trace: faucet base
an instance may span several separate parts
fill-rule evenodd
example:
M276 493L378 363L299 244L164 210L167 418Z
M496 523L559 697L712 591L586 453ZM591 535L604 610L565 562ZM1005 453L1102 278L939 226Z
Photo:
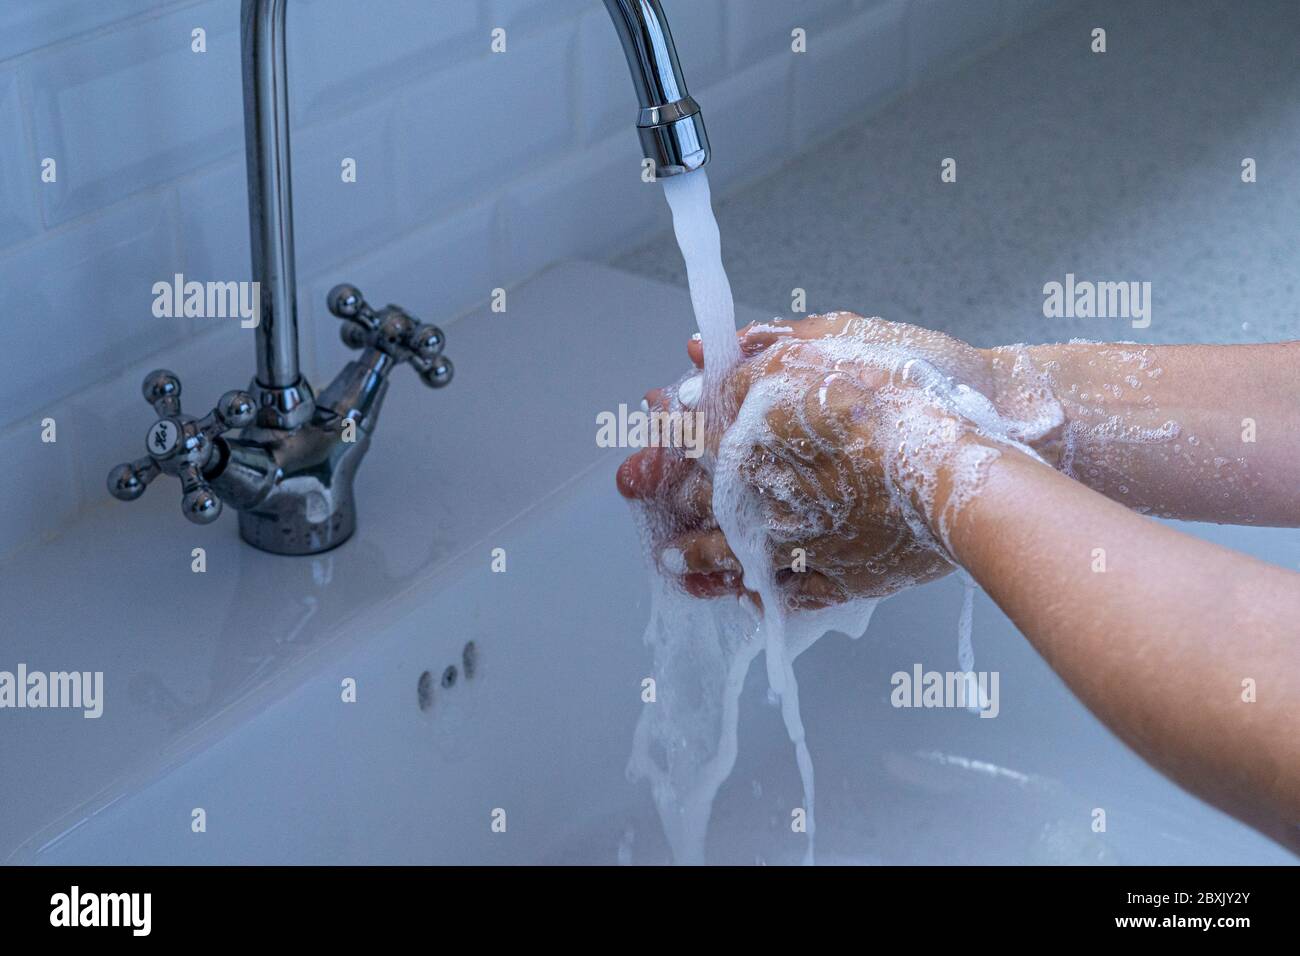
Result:
M260 550L283 555L309 555L326 551L345 543L357 528L354 476L370 445L369 430L387 382L381 382L375 403L368 406L371 418L359 425L338 417L330 407L319 405L312 425L290 432L250 427L239 438L226 443L230 451L220 474L213 476L213 483L238 511L241 538Z
M249 511L239 513L240 536L244 541L260 550L281 555L311 555L328 551L346 542L356 530L356 515L354 502L349 494L345 499L333 501L333 511L322 495L315 503L310 496L302 503L303 507L292 512L268 513ZM313 514L319 508L319 516Z

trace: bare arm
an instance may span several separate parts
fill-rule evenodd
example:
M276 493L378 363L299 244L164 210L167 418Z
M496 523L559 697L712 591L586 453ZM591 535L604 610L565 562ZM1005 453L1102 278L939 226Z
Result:
M1131 512L1019 452L1004 450L989 470L980 493L961 511L950 538L956 556L1085 704L1140 755L1182 786L1300 852L1300 575L1183 534ZM1256 700L1247 703L1243 682L1254 681ZM1105 571L1098 571L1097 549L1104 549Z
M1220 346L1193 345L1148 347L1129 344L1068 344L996 349L986 352L1002 401L1008 401L1036 375L1045 373L1066 414L1066 446L1061 470L1108 497L1144 513L1194 520L1290 527L1300 527L1300 342L1262 345Z

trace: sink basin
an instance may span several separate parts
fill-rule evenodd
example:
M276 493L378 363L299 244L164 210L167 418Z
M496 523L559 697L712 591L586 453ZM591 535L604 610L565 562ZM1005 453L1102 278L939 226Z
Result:
M467 315L447 330L459 372L455 386L432 397L411 378L395 380L375 444L358 478L359 533L339 550L310 558L273 557L239 544L233 519L202 530L185 525L168 495L96 508L59 538L24 550L0 568L0 600L19 628L4 638L2 667L104 671L104 716L88 721L77 711L7 711L0 743L0 860L33 863L665 863L670 857L647 787L624 776L651 657L642 643L650 590L628 510L612 480L624 452L595 446L596 415L680 374L692 322L687 292L590 263L568 263L511 292L509 312ZM976 669L1001 672L1001 713L990 721L959 710L901 710L890 707L891 673L905 669L954 670L961 588L953 577L885 601L862 639L828 635L796 663L818 786L818 860L836 863L1289 863L1283 849L1185 793L1148 768L1085 711L988 599L975 605ZM802 797L791 748L756 665L742 695L739 761L716 801L707 859L720 863L797 863L805 845L788 824ZM1277 531L1186 526L1186 530L1294 567L1300 548ZM194 547L206 548L206 572L191 570ZM1092 832L1093 809L1106 810L1107 832ZM213 362L240 369L244 350Z

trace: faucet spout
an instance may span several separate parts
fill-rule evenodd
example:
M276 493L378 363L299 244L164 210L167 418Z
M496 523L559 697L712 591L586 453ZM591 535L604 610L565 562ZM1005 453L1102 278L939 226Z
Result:
M286 0L243 0L241 12L242 60L249 211L253 279L262 289L254 392L260 406L258 424L269 427L296 427L312 416L313 395L301 377L299 363L290 150L288 75L286 60ZM622 42L640 106L637 129L647 160L653 162L656 177L663 178L699 169L709 161L709 144L699 106L688 93L674 43L659 0L603 0Z
M654 162L656 178L678 175L701 168L709 161L710 148L699 105L688 93L670 30L658 0L605 0L605 4L621 40L641 108L637 126L645 157Z

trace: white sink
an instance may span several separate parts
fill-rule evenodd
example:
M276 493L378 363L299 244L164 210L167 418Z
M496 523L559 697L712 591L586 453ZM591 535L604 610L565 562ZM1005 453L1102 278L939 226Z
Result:
M509 313L469 315L447 330L459 377L450 389L431 395L411 378L396 380L358 483L360 532L340 550L313 558L271 557L240 544L231 518L204 530L184 524L172 495L154 494L131 506L108 502L57 540L26 550L0 567L0 600L13 627L0 644L0 668L104 670L105 715L89 721L73 710L0 712L0 860L46 863L664 863L669 855L646 786L624 776L651 656L640 640L648 615L648 584L628 510L612 484L621 452L595 447L595 416L682 372L691 319L687 293L602 267L574 263L553 269L511 294ZM884 602L864 639L824 638L796 664L818 782L818 858L824 862L953 863L1290 863L1291 854L1176 788L1147 767L1084 711L987 598L975 605L977 669L1001 671L1001 714L989 721L958 710L896 710L889 705L890 674L913 667L954 670L960 587L953 578ZM710 862L798 862L804 847L788 812L802 800L793 756L777 712L765 702L762 666L753 668L743 697L738 765L715 805ZM1300 545L1283 532L1186 528L1290 567L1300 563ZM207 548L207 573L190 572L190 548ZM506 549L506 573L491 572L492 549ZM1106 809L1107 832L1090 830L1095 807ZM206 833L191 831L195 808L206 812ZM341 700L346 678L356 681L356 703ZM473 676L464 673L467 642L477 653ZM248 354L218 358L242 372ZM493 832L495 810L505 810L505 832Z

